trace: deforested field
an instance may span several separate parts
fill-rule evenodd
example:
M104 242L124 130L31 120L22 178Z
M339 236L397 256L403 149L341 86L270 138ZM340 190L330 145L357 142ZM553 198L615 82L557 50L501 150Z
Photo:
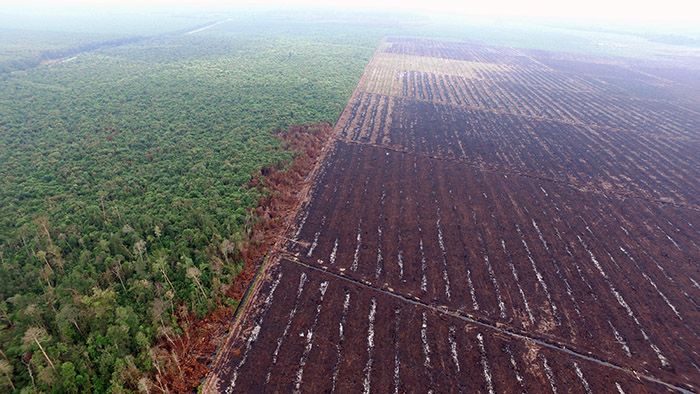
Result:
M475 42L448 42L412 39L387 39L381 44L339 120L327 154L315 172L310 192L282 246L275 250L203 389L209 392L487 392L622 393L700 392L700 89L684 82L688 73L671 65L490 46Z

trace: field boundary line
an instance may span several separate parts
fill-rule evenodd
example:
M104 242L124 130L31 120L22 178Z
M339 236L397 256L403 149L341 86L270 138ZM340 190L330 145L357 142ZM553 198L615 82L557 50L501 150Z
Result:
M219 357L221 351L228 345L229 335L231 332L234 324L244 308L250 296L251 291L259 280L263 272L269 256L265 255L260 268L246 290L243 297L238 304L231 319L229 328L226 335L226 339L216 350L213 357L207 366L210 370L215 365ZM205 384L208 380L209 374L207 374L202 380L196 392L203 392Z
M246 328L241 326L243 316L250 312L253 305L252 301L260 291L261 285L268 273L270 268L277 265L281 257L286 239L296 224L296 219L300 211L306 207L311 199L317 179L318 172L322 168L328 154L337 141L331 133L313 167L307 176L304 188L299 192L300 197L296 205L287 216L284 228L273 245L265 256L259 270L236 309L236 313L232 319L226 339L217 352L211 364L210 370L199 387L198 393L214 393L218 382L217 373L220 362L232 348L230 343Z
M324 273L353 284L393 297L402 301L408 303L431 310L440 314L452 317L466 322L497 331L512 337L532 342L548 349L560 351L579 358L632 375L637 379L641 378L650 382L660 384L670 389L686 394L695 394L695 392L673 384L620 365L588 355L560 344L551 343L544 339L531 336L524 332L519 332L511 328L506 328L505 323L501 326L480 320L472 316L466 316L456 311L452 311L444 307L437 307L409 297L387 290L382 289L364 281L351 278L344 275L329 271L326 269L308 264L298 260L296 256L285 254L282 258L287 261L318 272Z
M377 48L373 53L364 69L362 74L355 87L352 93L349 97L340 115L339 115L333 128L333 132L331 135L331 139L337 139L341 131L341 124L345 125L347 122L344 120L349 116L352 109L351 103L355 101L360 93L369 93L361 88L365 82L371 65L373 64L376 57L380 50L386 42L387 37L384 37L378 45Z
M366 76L368 69L386 38L383 38L378 47L373 53L351 95L346 103L322 149L322 153L317 157L316 162L306 178L304 187L300 190L298 202L285 219L286 221L284 228L273 245L265 256L257 274L249 286L243 298L237 307L229 328L226 339L217 351L210 365L210 370L204 378L197 391L201 393L215 393L219 382L218 375L218 369L228 353L232 348L232 343L245 328L241 324L246 314L250 313L254 305L253 301L260 292L261 287L271 268L277 266L285 253L284 246L288 241L288 236L297 224L297 218L300 212L308 206L313 195L313 191L318 182L318 175L324 164L329 153L333 152L338 140L341 121L348 111L351 111L351 103L360 91L360 87Z

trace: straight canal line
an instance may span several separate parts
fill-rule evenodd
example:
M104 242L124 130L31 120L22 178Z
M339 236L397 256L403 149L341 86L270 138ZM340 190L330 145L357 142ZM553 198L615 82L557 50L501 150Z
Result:
M473 317L463 315L456 311L451 311L443 307L436 307L411 298L376 287L368 283L358 280L311 265L298 260L296 256L291 255L287 253L282 253L280 263L285 260L299 265L308 269L323 273L373 291L381 293L411 304L476 325L495 330L512 337L529 341L546 348L566 353L566 354L626 373L640 379L661 385L684 394L695 394L698 392L663 381L659 379L610 362L596 358L558 344L554 344L513 330L495 325L491 323L479 320Z

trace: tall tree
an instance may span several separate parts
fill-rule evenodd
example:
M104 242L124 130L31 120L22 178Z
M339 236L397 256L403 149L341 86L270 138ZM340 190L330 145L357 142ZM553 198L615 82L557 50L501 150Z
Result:
M30 327L25 333L22 340L26 347L29 347L33 343L37 345L47 361L54 371L56 371L54 364L46 352L44 348L41 343L43 341L47 341L51 339L50 335L46 331L44 328L38 327Z
M0 373L4 374L6 378L13 390L15 390L16 389L13 382L12 383L11 375L12 377L14 367L6 360L0 360Z

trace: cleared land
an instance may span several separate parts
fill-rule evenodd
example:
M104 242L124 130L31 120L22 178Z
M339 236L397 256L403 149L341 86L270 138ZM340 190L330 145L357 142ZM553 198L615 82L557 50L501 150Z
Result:
M698 91L670 80L667 66L634 68L623 60L605 60L466 43L391 38L380 46L336 127L336 140L316 173L309 201L300 211L283 247L275 253L205 387L205 391L404 392L697 392L700 388L700 149Z

